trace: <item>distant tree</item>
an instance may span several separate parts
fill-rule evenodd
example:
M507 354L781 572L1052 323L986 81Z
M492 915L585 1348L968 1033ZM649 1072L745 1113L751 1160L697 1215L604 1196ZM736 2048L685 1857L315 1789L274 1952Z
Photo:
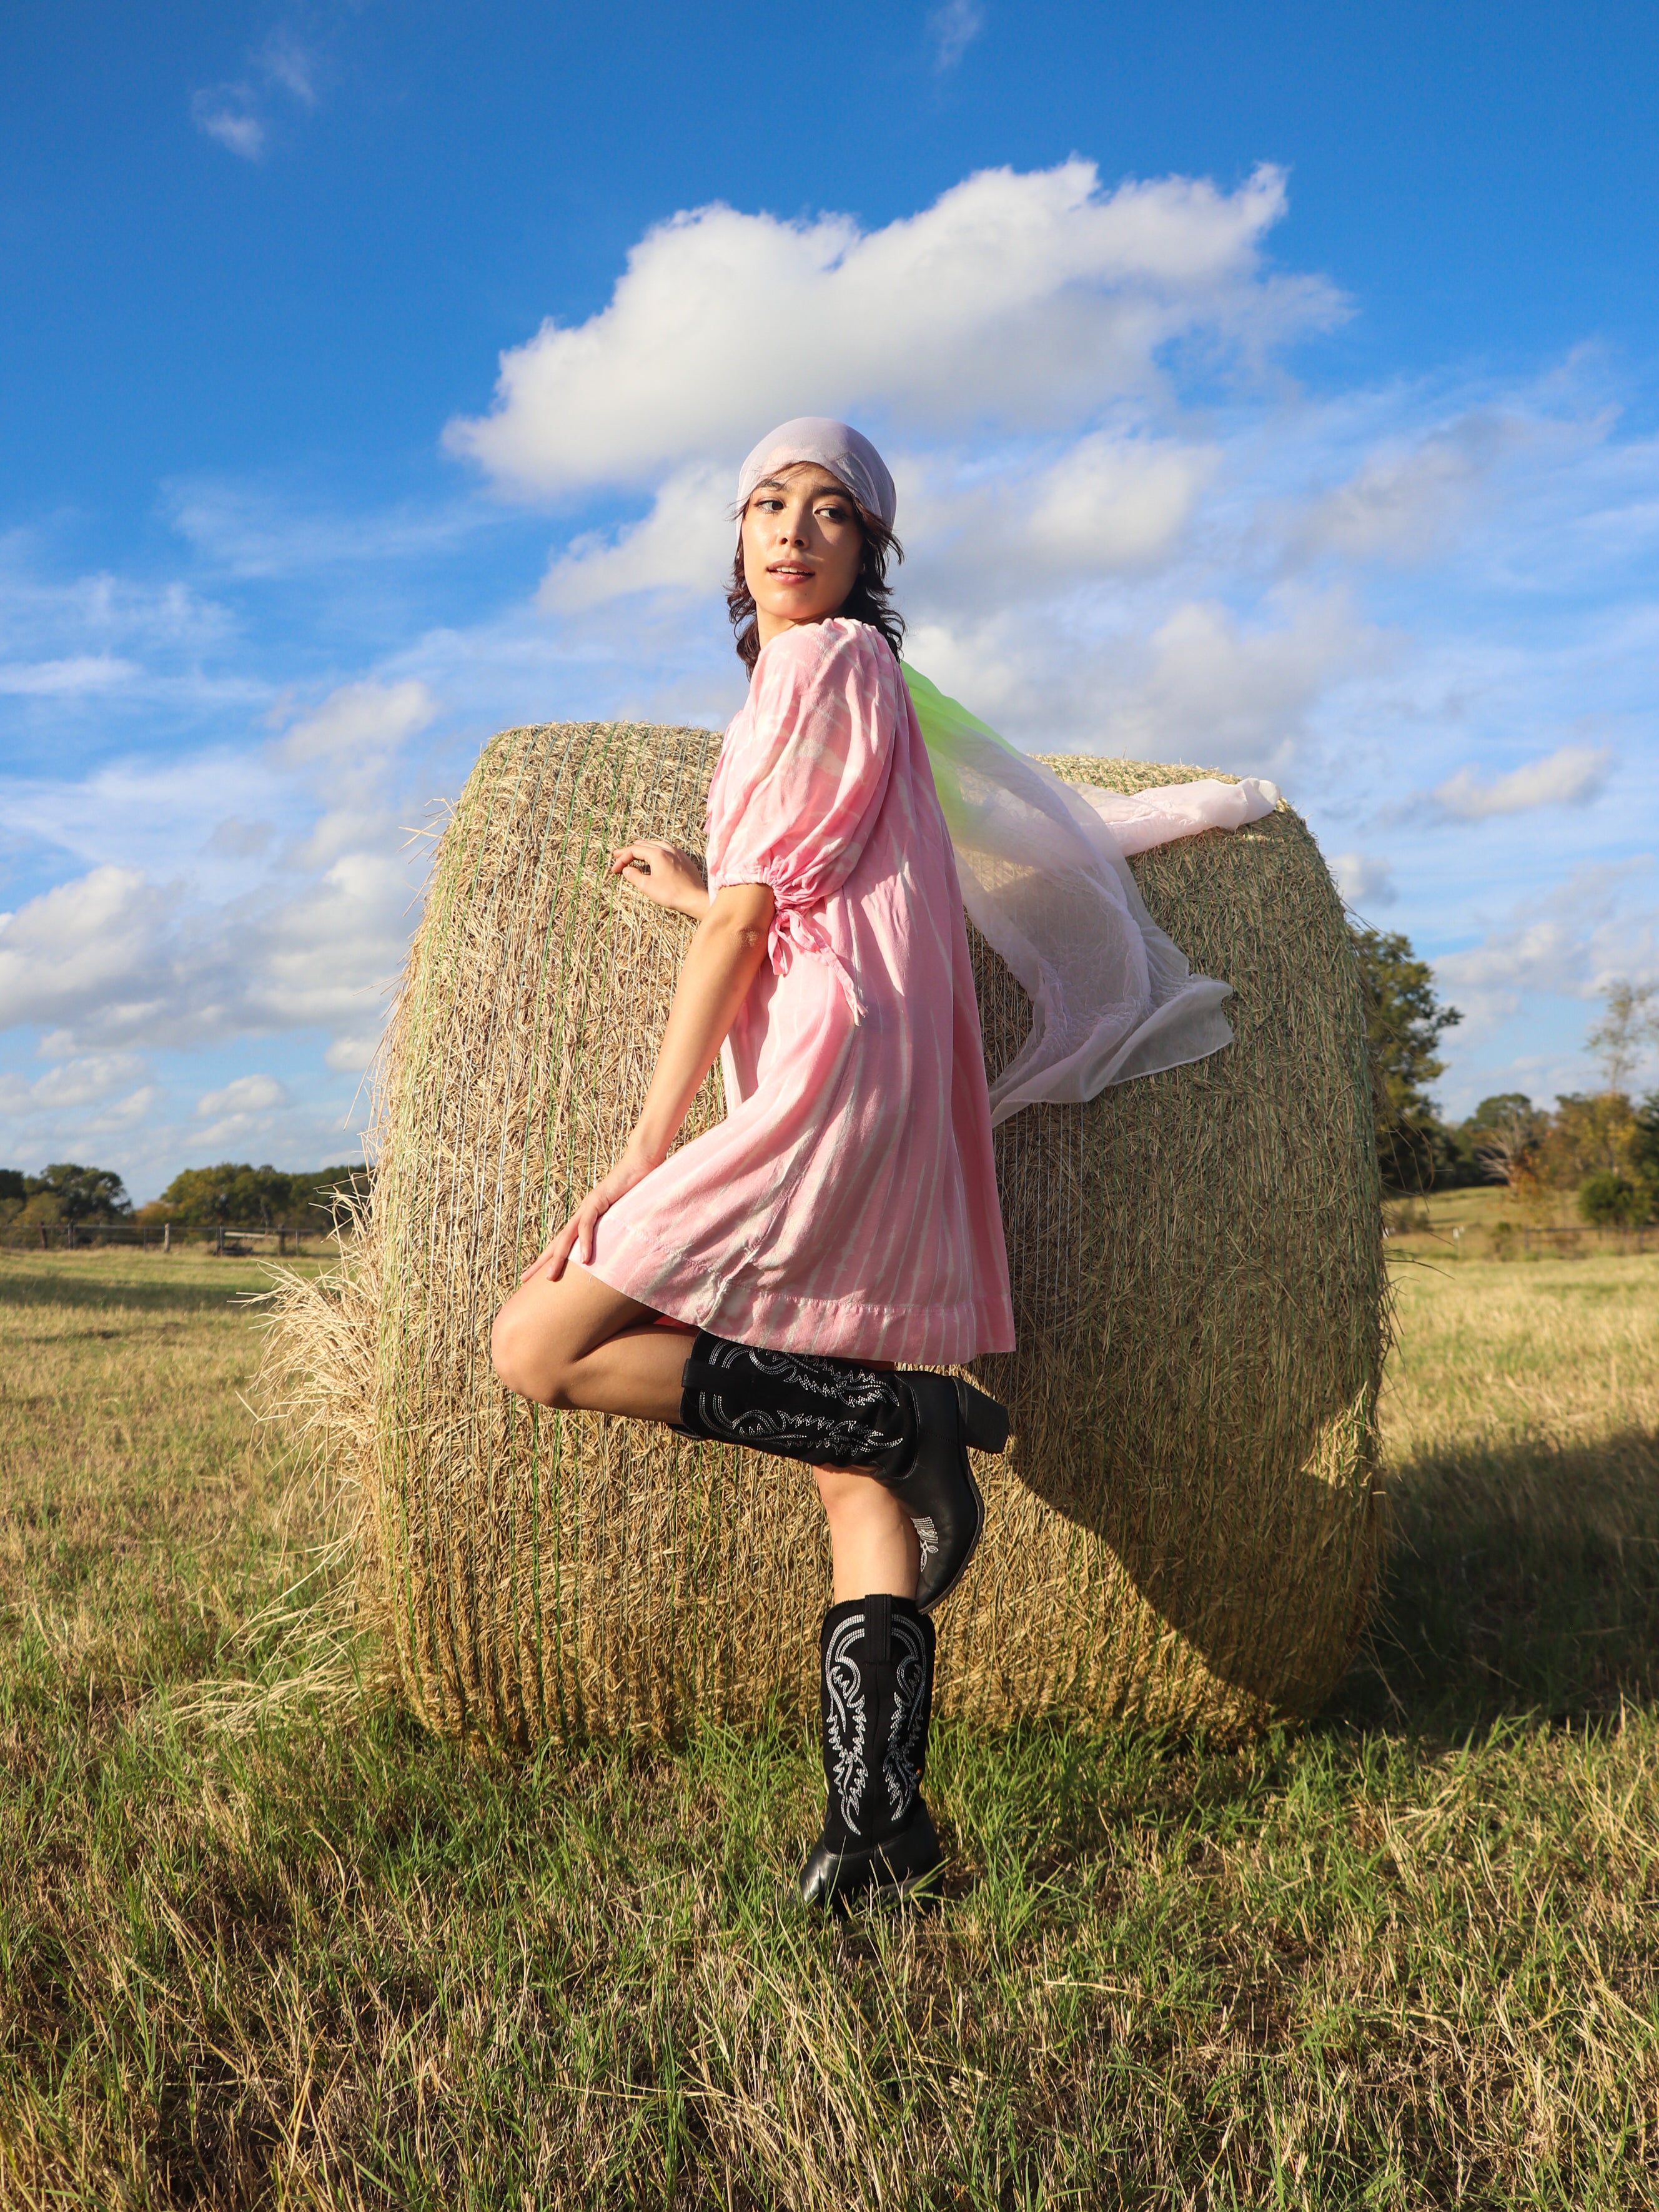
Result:
M0 1202L15 1200L21 1204L27 1195L25 1176L21 1170L6 1169L0 1170Z
M161 1218L188 1225L211 1225L221 1223L268 1228L285 1221L293 1206L293 1177L267 1164L257 1167L250 1164L223 1162L210 1167L185 1170L173 1178L158 1203Z
M1480 1103L1466 1127L1471 1134L1474 1158L1488 1180L1504 1182L1516 1195L1535 1186L1538 1180L1540 1148L1548 1127L1548 1116L1535 1109L1527 1095L1513 1092L1495 1095Z
M1462 1019L1458 1009L1440 1005L1429 964L1417 958L1406 935L1365 927L1351 930L1365 997L1368 1040L1376 1112L1378 1158L1386 1187L1396 1192L1416 1192L1430 1188L1444 1147L1439 1119L1429 1087L1445 1070L1437 1048L1442 1034Z
M1653 1191L1645 1182L1603 1170L1592 1174L1582 1183L1577 1194L1578 1210L1584 1219L1594 1225L1604 1227L1639 1227L1652 1219L1654 1210Z
M228 1225L295 1230L313 1234L325 1233L332 1224L337 1189L368 1183L362 1167L346 1165L298 1173L276 1170L272 1165L224 1162L213 1166L181 1170L160 1197L143 1209L145 1220L210 1227L222 1221Z
M1634 1108L1621 1091L1559 1096L1539 1147L1539 1176L1543 1183L1559 1190L1576 1189L1587 1176L1602 1172L1629 1178L1635 1171L1641 1131Z
M24 1218L57 1220L74 1223L125 1219L133 1212L122 1178L113 1172L69 1162L48 1165L39 1176L26 1176Z
M1647 1048L1659 1041L1659 988L1651 983L1636 984L1619 979L1606 992L1606 1008L1601 1020L1589 1031L1585 1048L1600 1060L1605 1079L1604 1090L1608 1094L1626 1094L1630 1080Z
M1632 1151L1632 1166L1646 1180L1659 1190L1659 1090L1648 1093L1634 1112L1635 1131Z

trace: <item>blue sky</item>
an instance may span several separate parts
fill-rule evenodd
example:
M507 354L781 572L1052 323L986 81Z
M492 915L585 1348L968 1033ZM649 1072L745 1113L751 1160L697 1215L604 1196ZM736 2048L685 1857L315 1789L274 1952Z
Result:
M1453 1112L1500 1087L1547 1096L1589 1079L1581 1042L1611 977L1659 977L1655 717L1659 670L1659 16L1639 6L1102 7L963 0L792 18L778 8L65 5L14 15L0 102L0 1160L95 1159L148 1197L180 1165L230 1155L304 1166L351 1153L365 1066L420 897L420 826L505 722L621 714L723 721L740 694L717 587L734 464L770 422L801 410L849 413L882 441L901 483L902 590L917 664L1019 741L1269 773L1310 817L1358 912L1410 935L1464 1015L1441 1095Z

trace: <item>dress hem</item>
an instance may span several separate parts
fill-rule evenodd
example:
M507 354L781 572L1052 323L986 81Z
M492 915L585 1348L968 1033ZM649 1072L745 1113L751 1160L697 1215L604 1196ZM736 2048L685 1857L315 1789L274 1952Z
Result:
M684 1267L638 1228L619 1224L606 1238L602 1218L597 1241L617 1248L585 1263L586 1270L607 1286L676 1321L767 1349L832 1356L959 1364L981 1356L1012 1352L1015 1347L1012 1318L982 1300L950 1307L884 1307L847 1299L804 1297L784 1291L760 1291L744 1277L711 1279L699 1296L679 1286Z

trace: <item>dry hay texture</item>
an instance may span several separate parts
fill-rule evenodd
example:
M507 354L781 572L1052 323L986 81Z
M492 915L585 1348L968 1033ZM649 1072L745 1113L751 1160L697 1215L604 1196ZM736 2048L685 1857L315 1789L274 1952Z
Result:
M374 1212L359 1249L349 1326L336 1328L310 1413L360 1455L368 1597L405 1698L428 1725L520 1741L623 1732L671 1736L695 1716L752 1723L775 1701L811 1711L817 1621L830 1589L823 1519L807 1471L622 1419L538 1410L499 1387L487 1356L490 1318L544 1236L615 1158L640 1108L690 926L622 892L604 865L616 842L652 833L698 850L717 733L667 727L568 724L505 731L486 748L444 832L385 1051ZM975 1366L1014 1416L1010 1452L979 1462L988 1522L975 1569L941 1615L941 1706L996 1723L1054 1710L1236 1731L1314 1710L1347 1664L1364 1621L1380 1539L1372 1455L1382 1322L1380 1223L1358 977L1337 894L1302 820L1285 806L1250 828L1188 838L1134 864L1147 904L1200 969L1233 982L1231 1050L1111 1091L1085 1107L1028 1109L997 1133L1019 1350ZM994 954L974 943L989 1063L1004 1065L1029 1025L1028 1002ZM1199 771L1065 757L1052 764L1068 777L1132 792ZM279 1358L303 1369L323 1321L314 1298L291 1309ZM688 1137L721 1114L717 1070L694 1105Z

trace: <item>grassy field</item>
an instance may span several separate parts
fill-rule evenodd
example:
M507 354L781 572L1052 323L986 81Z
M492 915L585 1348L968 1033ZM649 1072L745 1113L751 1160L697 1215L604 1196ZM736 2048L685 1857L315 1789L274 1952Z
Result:
M1422 1258L1441 1266L1471 1261L1529 1261L1558 1257L1630 1256L1659 1249L1659 1227L1634 1231L1593 1229L1583 1218L1574 1191L1547 1191L1522 1201L1499 1187L1488 1185L1433 1192L1425 1197L1387 1200L1384 1210L1394 1259Z
M775 1901L816 1820L816 1757L794 1735L514 1761L428 1741L392 1710L331 1723L299 1711L235 1741L181 1720L179 1699L249 1661L235 1633L291 1576L309 1530L242 1406L258 1345L238 1296L259 1283L248 1261L106 1254L0 1257L0 2205L469 2207L1621 2207L1659 2200L1659 1256L1397 1270L1400 1334L1387 1402L1395 1540L1383 1620L1332 1711L1316 1726L1234 1751L1119 1733L943 1731L928 1787L954 1857L949 1903L933 1916L801 1928Z

